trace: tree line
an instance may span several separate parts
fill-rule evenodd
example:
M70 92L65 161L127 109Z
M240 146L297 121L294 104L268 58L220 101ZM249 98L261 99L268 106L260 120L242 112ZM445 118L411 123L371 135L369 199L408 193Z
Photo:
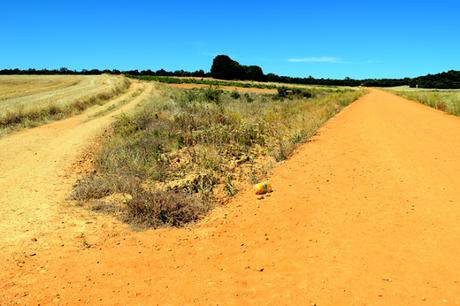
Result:
M450 89L460 89L460 71L450 70L451 71L434 74L430 74L423 76L411 79L409 83L411 87L427 88Z
M346 86L387 87L402 86L406 86L423 88L456 89L460 88L460 71L449 70L451 71L435 74L431 74L414 78L386 79L363 79L359 80L350 78L338 79L306 77L305 78L284 76L280 76L272 73L264 74L262 68L254 65L248 66L242 65L228 56L224 55L219 55L214 58L210 72L206 72L202 70L190 72L182 70L168 71L162 69L154 71L149 69L147 70L130 70L122 71L115 69L110 70L108 69L103 70L95 69L71 70L65 67L58 69L6 69L0 70L0 75L19 75L23 74L42 75L88 75L111 74L117 75L122 74L136 76L148 76L193 77L212 77L217 79L230 80L248 80L264 82L275 82L292 84Z
M154 71L150 70L126 70L122 71L115 69L103 69L105 70L93 69L71 70L67 68L53 69L6 69L0 70L0 75L92 75L109 74L118 75L122 74L127 75L142 76L140 75L151 76L169 76L192 77L210 77L210 73L205 73L204 70L199 70L192 72L188 72L183 70L169 71L162 69Z

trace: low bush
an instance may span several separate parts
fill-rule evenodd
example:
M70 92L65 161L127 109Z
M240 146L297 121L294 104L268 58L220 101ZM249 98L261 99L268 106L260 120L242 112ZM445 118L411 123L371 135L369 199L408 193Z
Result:
M200 199L190 193L170 191L158 191L152 192L142 191L134 195L126 204L126 212L123 217L124 221L135 225L142 228L150 227L171 226L178 227L197 220L209 210L209 208L206 200Z
M234 91L230 94L231 98L236 99L240 99L240 93L238 91Z

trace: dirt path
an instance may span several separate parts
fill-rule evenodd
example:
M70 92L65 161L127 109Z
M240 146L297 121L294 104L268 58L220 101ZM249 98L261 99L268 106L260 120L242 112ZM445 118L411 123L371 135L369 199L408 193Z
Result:
M100 238L85 244L86 248L71 246L39 248L35 255L20 253L1 261L0 301L27 303L92 304L221 304L382 305L455 305L460 303L460 269L458 260L460 231L460 119L381 91L374 91L345 109L322 128L318 136L300 148L294 156L276 169L269 178L276 191L262 200L257 200L250 190L242 191L229 205L214 210L207 219L190 228L154 230L140 233L131 233L122 226L111 228L104 218L95 220ZM28 175L41 176L43 164L35 160L33 149L28 162L35 166L21 171L5 164L2 156L2 176L16 170L19 179L28 180ZM2 235L17 228L4 224L7 220L2 216ZM23 181L5 186L3 177L1 192L15 186L26 186ZM18 201L12 191L6 194L11 201ZM16 187L16 192L34 192ZM23 137L24 146L29 144L28 139ZM16 219L24 216L10 215ZM40 226L38 221L31 226Z
M68 237L69 229L80 232L87 227L84 218L77 219L70 213L61 213L63 208L62 204L67 196L75 179L75 175L68 175L68 169L79 157L92 139L101 133L106 126L113 120L113 116L131 107L144 98L150 89L143 84L135 82L126 93L103 105L94 107L80 115L36 128L22 131L11 135L0 138L0 244L2 248L0 252L10 252L23 244L28 254L36 251L26 249L33 239L39 239L44 236L48 242L41 245L41 247L50 246L50 235L56 236ZM94 117L99 112L121 104L122 101L127 103L122 107L101 117ZM74 222L69 226L68 222Z

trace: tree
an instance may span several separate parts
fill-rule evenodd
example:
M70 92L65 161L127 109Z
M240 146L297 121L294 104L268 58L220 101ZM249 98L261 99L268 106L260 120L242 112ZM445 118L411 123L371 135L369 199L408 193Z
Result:
M245 71L243 79L250 80L259 81L263 81L264 79L264 75L262 69L258 66L243 66L243 67Z
M214 58L213 63L211 69L211 75L213 78L222 79L233 80L237 79L244 80L248 80L263 81L265 77L261 68L255 65L249 66L240 65L237 61L232 60L229 56L225 55L219 55Z
M243 72L239 63L233 60L227 55L219 55L214 58L213 63L211 69L211 77L218 79L229 79L227 80L238 79L244 73Z

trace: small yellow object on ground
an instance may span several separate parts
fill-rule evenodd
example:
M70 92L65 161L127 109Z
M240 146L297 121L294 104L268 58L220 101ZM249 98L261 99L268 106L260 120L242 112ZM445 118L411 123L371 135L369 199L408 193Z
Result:
M255 193L259 195L262 194L268 193L273 191L271 186L268 182L264 181L266 182L259 183L254 185L254 187Z

